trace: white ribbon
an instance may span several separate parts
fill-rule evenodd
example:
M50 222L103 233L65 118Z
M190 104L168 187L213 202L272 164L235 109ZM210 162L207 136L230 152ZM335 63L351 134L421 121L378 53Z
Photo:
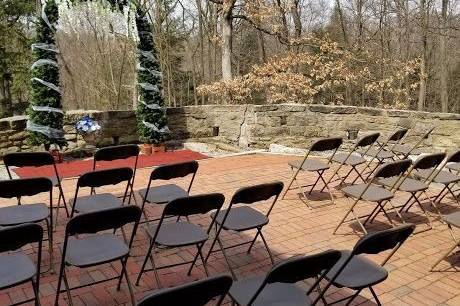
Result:
M149 91L160 92L159 87L156 85L154 85L150 83L139 83L138 85L143 89L147 91Z
M32 105L32 109L35 111L50 112L54 112L62 114L64 114L64 111L62 109L50 107L48 106L44 106Z
M59 53L59 52L54 44L40 43L33 43L31 46L32 50L39 49L47 51L56 52L54 53Z
M49 138L56 139L63 139L64 137L64 132L61 130L53 128L48 126L44 126L33 122L29 120L28 119L26 129L30 131L37 132L45 135Z
M38 82L47 87L59 93L60 94L62 94L61 89L57 86L49 82L43 80L39 78L34 77L32 80Z
M144 121L143 122L144 126L145 126L150 129L156 132L163 134L170 133L168 126L165 126L161 128L158 128L158 126L154 124Z
M37 67L43 66L46 65L51 65L55 67L58 67L58 63L55 61L48 59L40 59L38 60L32 64L31 69L31 70Z

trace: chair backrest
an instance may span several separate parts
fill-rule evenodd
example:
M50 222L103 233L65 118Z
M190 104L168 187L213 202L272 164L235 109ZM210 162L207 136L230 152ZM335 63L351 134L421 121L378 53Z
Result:
M454 153L450 154L447 160L447 162L458 163L460 163L460 150L455 151Z
M48 165L54 165L54 159L52 155L48 152L18 152L16 153L12 153L6 154L3 158L4 164L8 167L12 166L19 167L24 167L29 166L38 167Z
M43 228L39 224L33 223L20 224L22 225L5 227L0 229L0 253L10 251L14 251L30 243L41 242L43 238Z
M238 203L246 204L250 204L270 199L274 196L277 198L283 189L284 185L283 182L277 181L276 182L261 184L248 187L243 187L236 191L231 200L231 204L240 204Z
M8 180L4 180L0 181L0 198L19 198L25 196L32 196L40 193L47 192L52 192L53 186L52 182L50 179L43 177L36 177L32 178L16 179Z
M399 142L407 133L408 131L408 129L403 128L401 129L400 129L395 132L389 137L389 141Z
M362 147L366 147L371 145L375 143L380 136L380 133L376 132L378 133L374 133L366 135L363 136L356 141L355 147L357 148Z
M79 234L86 234L95 233L106 230L120 228L129 223L138 223L142 213L140 208L132 205L124 206L92 212L80 214L70 219L66 227L66 236L73 236Z
M380 166L376 171L374 175L374 178L388 178L398 176L400 176L407 171L410 167L412 163L413 162L409 159L405 159L396 161L390 162L388 162Z
M213 298L218 298L217 305L221 305L223 299L228 292L233 282L231 276L227 275L219 275L171 288L160 290L142 299L137 305L140 306L159 306L163 305L174 306L203 306L210 302Z
M373 233L368 234L361 238L356 244L352 252L353 255L366 254L377 254L387 250L398 248L401 244L405 242L409 236L414 232L415 226L414 224L406 224L393 228Z
M205 214L213 210L220 210L224 203L225 199L224 195L219 193L212 193L210 194L204 194L196 195L175 199L169 202L165 207L163 213L164 216L188 216L198 214Z
M133 175L133 169L126 167L121 168L117 168L91 171L83 174L78 178L77 185L79 187L90 187L92 188L109 185L115 185L125 181L129 182Z
M164 180L168 180L170 179L184 177L190 174L195 174L198 169L198 165L199 165L197 161L188 161L190 162L185 162L163 165L158 167L153 170L150 176L150 180L156 180L154 179Z
M265 282L268 284L273 283L294 283L311 278L315 278L324 272L329 270L337 263L341 256L341 252L334 250L330 250L320 253L311 255L294 257L284 261L274 266L265 278Z
M94 155L94 161L111 161L121 159L126 159L132 157L139 156L139 149L138 145L132 144L126 145L111 146L103 148L96 151Z
M418 158L414 163L414 169L427 169L434 168L440 165L446 156L446 154L444 153L433 153L435 154L430 154L424 155Z
M325 151L336 150L341 146L343 141L341 137L335 137L331 138L325 138L318 140L311 145L310 151L317 152L321 152Z

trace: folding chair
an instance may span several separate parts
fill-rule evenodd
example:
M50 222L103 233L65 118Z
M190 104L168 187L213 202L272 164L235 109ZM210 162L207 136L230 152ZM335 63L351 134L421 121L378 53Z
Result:
M436 205L431 198L426 192L430 185L431 181L429 179L436 170L437 172L437 167L442 163L445 157L445 153L435 153L422 156L417 159L404 177L397 181L397 177L384 178L379 180L378 182L386 187L390 187L394 186L394 190L409 193L410 197L405 203L400 206L400 213L404 211L408 212L411 207L416 203L422 211L427 219L428 223L429 229L434 228L430 218L422 204L419 198L422 194L428 199L431 205L438 213L440 216L440 213ZM421 180L411 177L412 173L421 170L426 170L430 173L427 178Z
M113 280L118 279L117 290L120 290L121 282L124 275L128 286L132 304L135 305L134 296L126 268L126 265L139 222L141 214L141 210L136 206L130 205L77 215L70 220L66 226L65 235L62 251L62 256L55 300L55 306L59 306L59 297L60 293L66 291L69 305L73 305L72 299L70 291L81 288ZM66 268L73 266L81 269L115 262L120 260L122 267L120 274L121 275L70 288L66 274ZM128 224L134 224L132 230L131 237L127 245L122 239L115 235L115 231ZM61 282L64 281L65 290L61 290ZM99 232L113 230L113 232L100 233Z
M26 283L30 281L34 292L34 297L14 304L17 305L34 301L36 306L40 305L39 294L39 287L43 232L42 227L37 224L29 223L0 229L0 290L14 287ZM37 262L35 265L28 256L21 252L15 251L30 243L38 243Z
M402 159L406 159L407 158L411 155L418 155L422 153L419 149L419 147L423 142L426 138L427 140L429 136L432 133L435 128L436 127L432 127L422 135L419 139L414 145L400 144L398 143L391 147L391 151L397 156L398 156Z
M55 227L58 224L59 208L61 208L61 198L66 214L67 218L70 216L61 183L61 179L59 175L58 170L53 157L49 152L19 152L15 153L10 153L5 155L3 159L9 178L12 179L11 167L36 167L47 166L52 165L54 170L54 176L50 177L54 187L57 187L59 191L59 196L58 201L56 207L56 218Z
M453 213L443 216L443 220L447 223L449 232L454 242L454 243L444 255L435 262L436 263L432 266L430 271L433 271L436 266L442 261L448 257L457 247L460 247L460 239L457 238L454 232L453 227L460 228L460 211L458 211Z
M320 283L333 266L339 261L341 255L340 251L330 250L324 252L312 255L294 257L279 263L271 269L265 277L255 277L235 282L230 289L229 294L233 301L233 305L244 306L308 305L315 306L320 299L324 300L324 295L326 291L330 286L330 281L321 291ZM308 279L315 279L314 284L306 291L294 284ZM314 299L309 297L313 290L319 291L318 296Z
M97 211L109 208L119 207L125 204L129 188L132 186L131 183L133 175L133 169L126 167L124 168L116 168L104 170L99 170L88 172L80 176L78 179L74 197L72 201L72 205L71 218L77 213L84 213ZM80 189L86 187L91 188L91 192L96 188L104 186L121 184L119 183L126 182L126 185L122 199L120 199L116 196L110 193L95 193L85 196L78 196Z
M384 266L413 232L416 226L412 224L405 224L394 228L368 234L359 240L351 251L345 250L340 251L342 255L340 259L332 269L327 273L326 278L330 280L337 288L348 288L356 291L352 296L344 298L329 304L335 304L343 301L348 300L346 305L350 305L353 300L357 297L362 290L368 288L376 301L377 305L381 304L373 288L373 286L382 282L388 278L388 272ZM388 255L380 265L364 256L364 254L378 254L385 251L390 251Z
M321 139L313 143L308 151L302 160L296 160L288 163L293 173L293 177L284 192L282 198L283 199L295 181L297 187L300 191L300 198L309 208L313 208L309 204L306 195L307 192L303 190L303 187L307 187L311 186L311 189L307 193L310 194L318 183L320 179L327 189L329 193L332 203L335 204L332 193L323 176L324 172L330 168L331 160L339 148L342 144L342 138L324 138L326 139ZM314 183L309 185L302 185L298 182L297 177L300 171L315 172L317 173L318 177ZM332 155L324 162L317 159L308 159L311 153L316 152L324 152L327 151L332 151Z
M216 242L218 243L233 277L236 279L236 275L231 266L227 256L225 250L247 244L250 244L247 253L249 254L259 235L269 255L270 260L274 265L274 259L272 255L262 231L263 227L269 223L269 216L284 186L283 182L274 182L242 188L236 191L232 198L228 208L213 216L217 216L215 228L216 233L205 261L207 261L211 254L220 250L213 250ZM221 230L231 231L239 233L251 230L256 230L257 232L254 238L250 241L224 247L220 236ZM259 202L268 200L272 198L274 199L265 215L254 209L251 206Z
M145 203L163 205L175 199L189 196L190 191L199 165L197 161L191 161L189 162L184 162L160 166L154 169L151 173L147 188L139 190L139 194L142 199L142 203L141 208L143 212L145 219L142 223L153 221L158 221L158 219L149 220L146 213L145 208ZM168 180L185 177L191 175L191 179L187 191L175 184L170 184L155 186L152 187L152 182L159 180Z
M360 171L356 168L361 165L366 163L366 160L363 156L367 154L367 153L377 141L381 133L374 133L372 134L366 135L358 139L352 149L348 153L340 152L334 155L331 161L339 164L333 174L327 182L326 185L333 179L336 174L339 177L340 181L339 185L344 184L349 175L354 171L358 177L365 181L365 180ZM351 167L349 171L343 178L340 178L339 171L344 165ZM374 158L369 161L369 165L370 164ZM320 190L323 191L325 187ZM366 166L364 169L368 167Z
M354 200L350 207L333 232L335 234L341 225L346 222L349 214L352 214L355 221L357 221L364 233L367 234L367 230L365 228L365 224L369 221L374 219L376 215L382 212L387 218L393 227L393 222L384 208L384 207L388 202L392 208L397 214L403 222L402 217L391 202L391 200L394 196L394 188L401 177L409 168L411 164L411 160L407 159L384 164L377 169L372 179L367 183L353 185L342 188L342 190L348 202L350 198ZM357 217L359 216L355 213L355 206L361 201L377 203L372 211L369 215ZM395 176L397 179L393 186L389 188L375 184L381 179L390 178ZM359 218L363 218L366 217L365 221L362 224Z
M113 146L102 148L96 151L94 155L93 162L93 170L97 170L97 161L111 161L124 159L128 159L134 157L133 168L132 166L133 172L132 179L130 183L130 191L128 200L128 204L132 203L131 202L131 198L134 194L133 189L136 172L138 163L139 149L138 145L133 144L123 145Z
M200 280L175 287L166 289L160 290L149 295L142 299L137 305L140 306L157 306L161 305L176 306L206 306L212 299L217 299L216 306L220 306L228 292L233 282L231 276L225 275L220 275Z
M451 172L456 174L460 174L460 150L458 150L454 152L454 153L450 155L449 160L451 160L446 163L445 168L447 169Z
M443 170L447 165L451 165L460 162L460 150L448 156L445 162L437 171L431 172L428 170L423 170L417 171L414 175L419 178L424 179L428 179L432 176L430 181L439 184L443 185L442 189L435 197L433 201L435 203L440 203L444 197L450 193L459 206L460 204L458 197L455 193L457 191L452 188L460 182L460 174L447 170Z
M158 286L161 287L160 279L158 274L158 270L187 264L191 264L188 273L189 276L199 256L201 260L206 274L209 277L207 266L203 256L202 249L208 238L211 230L216 221L216 216L218 215L225 200L224 196L218 193L210 194L197 195L174 199L167 204L157 225L148 226L147 231L150 240L148 250L136 281L137 286L143 273L153 270ZM188 262L183 262L157 267L155 263L153 254L156 246L161 246L169 248L177 248L191 246L196 246L197 250L193 260ZM188 221L181 221L180 217L189 217L193 215L203 215L215 210L216 212L209 226L206 230L201 226ZM176 222L165 223L165 217L178 217ZM152 268L146 270L146 264L150 257Z
M45 222L48 236L49 248L49 258L50 270L52 270L53 256L53 196L52 198L53 185L50 179L42 177L35 177L37 178L15 179L0 181L0 198L7 199L17 198L17 205L7 206L0 208L0 227L6 227L29 223L36 223ZM43 193L49 193L49 207L44 203L21 204L21 198L40 194Z

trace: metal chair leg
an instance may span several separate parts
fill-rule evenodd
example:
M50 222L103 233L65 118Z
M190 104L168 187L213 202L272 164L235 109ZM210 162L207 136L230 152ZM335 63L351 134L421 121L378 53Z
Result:
M269 248L265 238L262 233L260 229L258 229L259 234L260 232L260 237L261 237L264 244L266 248L270 258L272 265L275 263L273 256Z
M225 260L228 266L234 280L237 280L237 278L235 273L227 257L227 255L224 248L222 243L219 237L217 237L217 241L222 252Z
M39 293L39 289L36 284L33 278L31 279L32 287L34 292L35 302L35 306L40 306L41 304L40 305Z
M378 306L381 306L381 304L376 293L375 292L372 287L369 287L369 289L371 292L375 300L376 301Z
M64 284L66 291L69 302L69 306L73 306L73 303L70 291L70 289L66 275L65 270L64 268L63 275Z
M360 289L356 291L349 299L345 305L347 306L351 304L353 300L357 297L362 290L363 289Z

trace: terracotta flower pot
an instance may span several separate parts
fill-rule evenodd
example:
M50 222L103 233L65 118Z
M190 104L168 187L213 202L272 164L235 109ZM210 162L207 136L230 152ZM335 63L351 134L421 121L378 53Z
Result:
M85 141L87 144L92 145L96 145L97 141L97 137L96 133L86 133L88 134L83 134L82 137Z
M152 154L152 144L144 143L145 144L141 144L140 149L141 147L141 153L145 155L149 155L148 156Z
M152 152L154 153L165 152L166 150L165 145L163 144L156 144L152 145Z
M52 149L51 151L50 149L50 154L53 156L55 163L62 163L63 159L62 153L61 153L59 149Z

